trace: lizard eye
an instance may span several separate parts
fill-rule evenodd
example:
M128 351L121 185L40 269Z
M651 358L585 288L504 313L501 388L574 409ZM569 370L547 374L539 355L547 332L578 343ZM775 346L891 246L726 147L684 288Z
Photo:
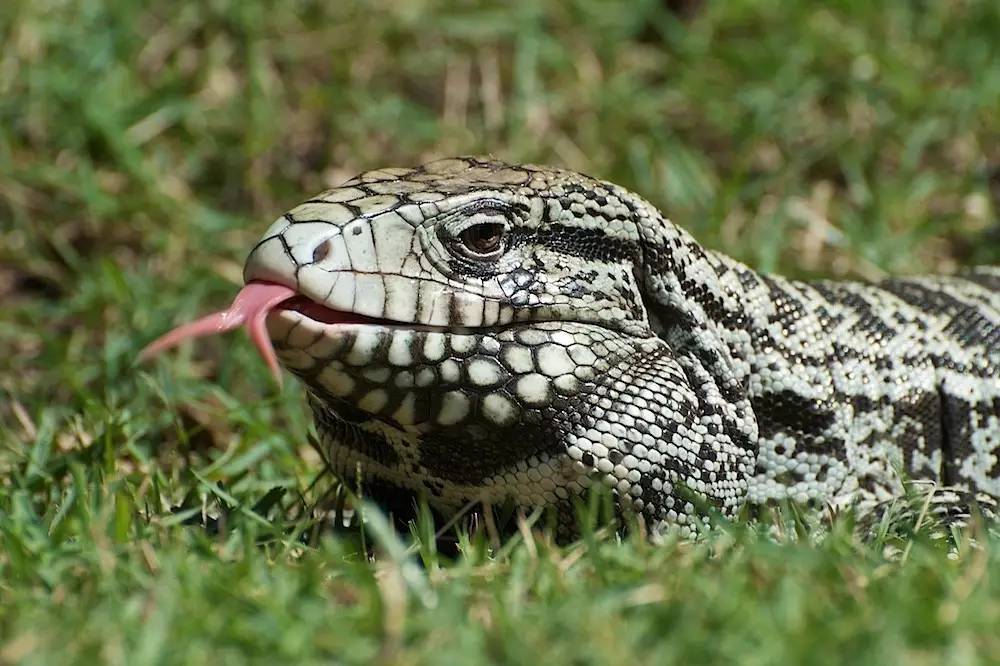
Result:
M447 216L437 228L438 237L448 250L457 257L478 262L496 262L510 248L512 240L512 212L505 206L492 202L480 202L463 208Z
M476 258L492 258L502 252L505 243L506 229L504 224L497 222L486 222L472 225L461 231L458 239L466 252Z

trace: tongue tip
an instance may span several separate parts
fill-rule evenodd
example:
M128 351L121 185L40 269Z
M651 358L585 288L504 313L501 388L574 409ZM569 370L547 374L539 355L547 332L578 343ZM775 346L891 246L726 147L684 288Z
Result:
M271 368L271 375L275 382L279 390L283 390L283 376L279 367Z
M230 318L228 310L210 314L175 328L162 335L144 347L137 356L138 362L144 362L171 348L178 346L187 339L220 333L238 326L243 322L238 318Z
M281 368L266 329L265 319L268 313L282 302L294 296L295 290L286 286L268 282L250 281L241 289L227 309L213 313L178 327L166 333L144 347L136 357L137 363L143 363L164 351L179 345L187 339L221 333L242 326L246 329L253 343L268 367L279 388L283 386Z
M166 348L161 344L161 339L159 338L143 347L136 355L135 360L135 364L143 364L149 361Z

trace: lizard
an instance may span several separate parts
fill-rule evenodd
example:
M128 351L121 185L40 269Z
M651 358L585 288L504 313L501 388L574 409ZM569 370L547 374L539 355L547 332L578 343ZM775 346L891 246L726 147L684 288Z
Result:
M648 202L620 186L562 169L461 156L413 167L371 170L309 199L276 220L250 252L244 268L245 286L229 309L176 329L147 347L146 357L189 338L245 325L273 371L281 365L303 381L319 438L333 470L345 480L360 480L375 500L425 496L434 508L453 513L469 502L565 507L595 484L608 485L618 507L634 512L656 531L672 527L693 536L716 518L777 500L867 513L904 494L906 478L927 480L966 501L1000 499L1000 267L978 267L954 276L891 278L875 283L825 280L805 282L762 273L702 245Z

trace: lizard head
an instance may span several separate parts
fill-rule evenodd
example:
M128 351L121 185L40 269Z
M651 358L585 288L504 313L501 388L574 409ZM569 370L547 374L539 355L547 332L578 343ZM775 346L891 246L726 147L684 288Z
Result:
M293 209L273 224L247 258L244 279L288 285L297 294L266 318L268 331L282 363L307 384L319 428L328 430L334 466L349 473L359 464L367 473L456 502L484 493L529 495L539 503L562 496L587 466L565 458L563 413L617 353L628 353L630 336L650 336L634 272L641 256L633 214L612 186L569 173L469 159L451 159L414 169L370 171ZM539 472L539 465L558 467Z
M643 471L661 464L677 471L685 465L662 456L665 413L683 428L698 402L681 367L661 364L666 344L652 332L642 296L643 218L659 218L656 210L621 188L573 172L460 157L413 168L369 171L292 209L273 224L249 254L243 271L247 285L230 310L203 320L218 330L248 320L263 354L273 357L304 382L330 464L346 480L367 479L370 484L425 494L437 505L457 506L475 499L494 502L511 498L526 505L554 504L580 493L598 473L610 485L642 503L669 491L654 473L638 483ZM196 324L153 346L156 350L191 334L210 332Z

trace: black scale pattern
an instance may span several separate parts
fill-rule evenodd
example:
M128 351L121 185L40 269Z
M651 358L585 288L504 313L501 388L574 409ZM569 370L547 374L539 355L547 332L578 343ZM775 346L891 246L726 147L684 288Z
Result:
M454 508L471 501L563 506L595 482L611 486L621 506L638 510L655 528L675 525L688 532L709 515L698 504L733 515L742 505L780 499L869 512L902 493L906 477L934 481L952 504L1000 498L1000 269L985 267L958 277L896 278L877 285L845 282L800 283L758 273L704 248L642 199L618 186L567 171L474 158L454 158L411 169L384 169L362 175L295 208L274 224L247 260L246 278L286 279L303 295L334 309L397 322L393 327L336 328L290 312L268 321L282 361L310 387L318 432L331 452L331 464L349 479L360 469L372 486L428 495L437 507ZM483 261L454 251L456 228L477 214L507 226L505 250Z

